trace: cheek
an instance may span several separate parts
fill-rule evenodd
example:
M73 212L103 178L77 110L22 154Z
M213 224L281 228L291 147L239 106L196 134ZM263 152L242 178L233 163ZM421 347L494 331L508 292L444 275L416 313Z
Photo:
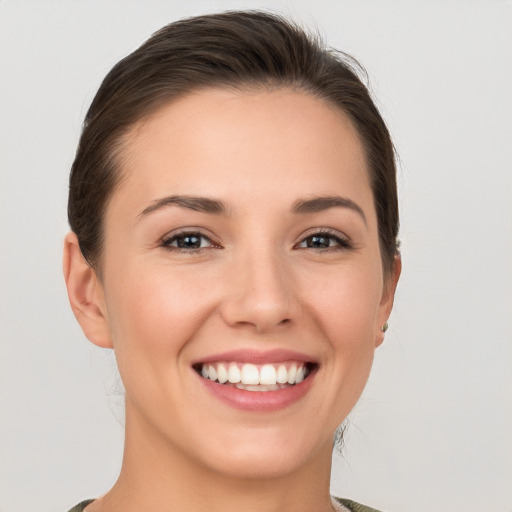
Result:
M213 300L211 288L204 276L178 269L171 269L163 264L148 266L126 265L120 272L112 273L111 286L107 288L108 293L107 300L113 307L108 311L112 335L117 353L131 350L139 352L138 357L145 353L143 357L163 355L164 352L177 353L182 348L204 320L205 313L211 309Z
M318 418L325 423L317 427L332 432L348 415L359 398L366 384L373 362L375 347L375 328L380 298L380 279L379 268L368 265L358 267L351 264L350 268L333 268L320 279L319 273L316 280L309 279L303 284L306 312L303 316L305 323L310 319L311 324L305 324L312 334L322 341L323 365L321 376L323 391L322 404L318 405Z
M330 378L338 384L332 387L337 389L338 396L352 396L354 401L360 395L368 377L372 365L375 347L375 333L381 294L379 271L374 272L370 266L360 270L353 268L334 272L329 279L310 289L310 298L309 303L316 317L316 323L322 331L322 336L327 342ZM343 415L349 412L343 410Z
M352 267L344 269L336 269L314 286L309 285L309 303L316 309L317 313L322 319L322 323L331 334L333 338L348 339L355 340L364 338L365 334L373 333L381 296L380 276L378 271L368 266L360 269Z
M209 311L211 299L200 280L185 279L175 272L171 273L169 268L145 268L126 265L121 275L117 275L109 290L108 301L112 308L109 312L109 319L116 358L119 369L127 394L141 411L150 406L154 411L149 416L158 417L157 410L173 410L182 406L180 391L189 367L182 363L186 348L204 322L205 311ZM151 401L146 400L148 396L153 397Z

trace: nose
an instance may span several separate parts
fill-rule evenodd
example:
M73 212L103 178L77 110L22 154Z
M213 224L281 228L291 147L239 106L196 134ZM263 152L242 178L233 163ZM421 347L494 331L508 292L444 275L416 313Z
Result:
M221 315L225 323L233 327L247 326L259 333L267 333L294 321L299 309L292 273L284 258L280 257L269 250L261 250L236 259L229 267L228 289L221 306Z

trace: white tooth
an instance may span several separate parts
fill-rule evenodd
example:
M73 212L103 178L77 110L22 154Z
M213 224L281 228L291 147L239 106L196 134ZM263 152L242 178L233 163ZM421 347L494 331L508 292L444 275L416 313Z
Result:
M288 373L285 366L281 365L278 367L276 379L277 383L283 384L288 382Z
M259 378L259 383L263 385L276 385L276 371L274 367L270 364L266 364L261 368Z
M208 378L208 370L207 366L203 364L201 371L201 373L204 378Z
M255 392L253 391L262 391L261 387L258 385L250 385L238 384L236 387L243 390Z
M267 385L245 385L240 383L236 385L237 390L238 389L255 392L265 392L278 390L279 388L277 384L273 385L265 386Z
M229 366L228 373L228 381L235 384L240 382L241 378L241 373L239 368L238 367L235 363L231 363Z
M221 383L225 383L228 379L228 372L224 365L220 363L217 367L217 377L219 382Z
M287 380L288 384L294 384L296 379L297 371L297 367L295 363L293 363L290 367L288 371L288 378Z
M305 376L305 371L304 367L301 367L297 370L296 383L297 384L303 381Z
M209 379L213 381L217 380L217 373L215 367L211 365L209 365L208 370Z
M259 374L258 369L255 365L249 364L244 364L242 368L241 375L241 382L244 384L253 384L251 385L259 384Z

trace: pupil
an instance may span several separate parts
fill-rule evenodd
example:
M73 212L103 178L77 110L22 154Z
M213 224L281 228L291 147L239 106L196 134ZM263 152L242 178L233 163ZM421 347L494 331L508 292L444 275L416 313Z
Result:
M182 248L199 248L201 244L200 241L200 237L192 235L188 235L186 236L180 237L177 241L179 247Z
M324 248L329 247L329 240L327 237L321 236L313 236L309 239L308 243L308 247L317 248Z

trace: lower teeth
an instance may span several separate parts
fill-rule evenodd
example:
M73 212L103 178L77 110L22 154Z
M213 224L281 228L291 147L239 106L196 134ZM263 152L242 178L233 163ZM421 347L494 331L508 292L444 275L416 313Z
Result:
M247 385L240 383L232 385L238 389L243 390L260 392L271 391L275 391L286 387L290 387L290 385L283 384L263 385Z

